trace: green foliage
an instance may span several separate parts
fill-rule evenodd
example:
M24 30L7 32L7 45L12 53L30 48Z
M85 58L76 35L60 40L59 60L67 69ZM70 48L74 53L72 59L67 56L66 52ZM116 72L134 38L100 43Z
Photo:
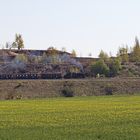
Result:
M99 58L105 61L106 63L108 61L109 57L107 53L105 53L102 49L99 55Z
M21 34L16 34L15 37L15 42L13 42L13 46L17 46L18 50L22 49L23 47L24 49L24 44Z
M110 84L107 84L105 88L105 92L106 94L104 95L114 95L112 94L116 91L116 87Z
M73 73L77 73L80 72L80 69L76 67L72 66L69 68L69 72Z
M108 59L107 65L104 61L104 60L101 59L99 60L95 63L91 65L91 71L96 75L105 75L107 77L113 77L118 75L120 70L121 70L122 66L121 65L121 60L118 58L112 58Z
M101 59L99 60L94 64L91 66L91 70L95 75L100 74L104 74L102 75L108 76L109 74L109 67L105 64L104 60Z
M116 59L110 59L109 67L110 71L110 75L109 73L110 77L116 76L119 72L121 69L122 68L120 59L118 58L114 58Z
M52 46L53 47L49 47L47 51L52 55L56 55L57 51L57 49L56 48Z
M74 95L73 91L70 87L66 87L61 91L63 96L66 97L73 97Z
M63 89L61 91L62 96L67 97L73 97L74 96L73 85L73 84L65 82L63 86Z
M27 63L28 61L28 57L24 54L18 54L15 59L21 62Z
M133 48L132 49L131 56L130 54L131 60L131 61L136 62L140 62L140 46L138 38L136 36L135 40L135 44Z
M51 61L50 59L51 63L56 64L59 62L58 56L57 49L53 47L49 47L47 51L50 53L47 55L51 57Z
M128 46L124 47L125 46L121 47L120 47L117 55L119 56L117 57L120 57L122 62L125 63L123 62L128 62L129 60L128 50Z
M109 140L139 140L140 138L139 128L140 122L140 110L139 112L140 104L140 96L103 96L101 97L82 97L64 98L42 99L31 100L1 101L0 104L0 139L3 140L56 140Z

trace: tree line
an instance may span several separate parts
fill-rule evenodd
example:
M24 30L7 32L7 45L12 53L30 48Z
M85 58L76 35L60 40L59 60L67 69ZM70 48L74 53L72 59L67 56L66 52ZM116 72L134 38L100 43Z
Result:
M24 49L24 43L23 38L21 34L15 34L15 40L11 43L6 42L5 48L8 49L18 49L19 50ZM71 55L74 57L78 56L77 55L75 50L74 49L71 51ZM54 52L58 49L54 47L49 47L48 50L52 50L52 52ZM66 52L66 48L64 47L62 47L61 51L64 52Z
M129 48L128 45L124 45L120 47L119 48L116 57L109 56L107 53L102 50L100 51L99 56L98 54L99 59L91 64L91 72L93 72L95 76L103 75L104 76L109 77L113 77L119 74L119 72L122 68L122 66L124 63L137 62L137 63L140 62L140 44L138 39L136 36L135 41L135 42L133 46ZM19 50L23 49L24 47L24 42L21 34L17 34L15 35L15 39L11 44L7 43L6 42L6 47L7 49L11 49L15 48ZM57 49L53 47L51 47L47 49L50 50L51 50L53 56L55 56L55 51L56 53ZM73 49L71 53L72 58L73 57L76 57L77 55L75 50ZM66 52L66 48L64 46L61 51L64 52ZM90 55L91 57L91 52Z
M135 42L134 46L129 48L128 45L124 45L120 47L119 48L118 53L117 51L117 56L115 56L120 58L122 62L139 62L140 60L140 44L138 39L136 36L135 41ZM15 34L15 39L12 43L8 43L8 41L5 46L8 49L16 49L20 50L24 48L24 42L23 38L21 34ZM106 52L105 53L102 49L99 55L99 58L104 59L108 59L109 57L109 56ZM73 49L71 52L72 56L75 57L77 56L77 54L75 50ZM61 51L66 52L66 48L64 47L62 47ZM52 50L57 50L57 49L53 47L49 47L49 49L52 48ZM89 53L90 58L92 55L92 53Z
M99 58L99 60L95 62L91 65L91 71L97 76L102 75L108 77L113 77L119 74L119 72L122 68L122 65L127 63L136 62L136 63L140 62L140 44L138 39L136 36L135 41L135 42L134 46L129 48L128 45L120 47L119 46L118 52L116 57L109 56L107 53L102 50L100 52L98 56Z

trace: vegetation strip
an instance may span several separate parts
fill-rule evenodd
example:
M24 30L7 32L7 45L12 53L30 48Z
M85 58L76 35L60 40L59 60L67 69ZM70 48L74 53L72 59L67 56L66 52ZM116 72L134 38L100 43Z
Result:
M131 139L140 140L140 96L104 96L100 97L83 97L65 98L61 98L28 100L24 100L18 101L19 100L9 101L0 101L0 140L18 140L16 139L24 140L37 140L41 139L44 140L49 139L60 140L64 139L75 140L79 139L88 140L94 139L109 140L115 139L118 140L133 140Z

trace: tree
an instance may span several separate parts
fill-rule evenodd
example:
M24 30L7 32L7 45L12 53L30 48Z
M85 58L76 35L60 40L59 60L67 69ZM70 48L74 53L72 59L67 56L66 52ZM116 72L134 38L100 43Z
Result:
M58 52L59 52L56 47L55 49L53 46L51 47L49 47L47 51L48 51L49 54L48 55L49 59L50 57L50 62L54 64L58 63L59 61Z
M71 53L72 57L76 57L77 55L76 56L76 51L73 49Z
M15 37L15 42L12 43L12 48L18 48L18 50L20 50L24 48L24 44L23 39L21 34L16 34Z
M118 55L117 53L118 57L120 57L122 61L123 62L128 62L129 61L128 48L128 47L127 44L125 48L124 46L119 48Z
M52 46L47 49L47 50L50 55L56 55L58 51L57 52L57 48L56 48Z
M121 69L122 68L120 59L118 58L114 58L116 59L111 59L110 62L109 66L110 72L109 76L110 74L110 77L116 76L119 72Z
M99 60L94 64L91 66L91 70L95 75L100 74L104 74L102 75L108 76L109 74L109 67L105 64L104 60L101 59Z
M135 44L132 50L130 57L131 57L131 61L138 62L140 62L140 46L138 38L136 36L135 40Z
M99 58L105 61L106 63L108 61L109 57L107 53L106 53L102 50L101 49L99 56Z

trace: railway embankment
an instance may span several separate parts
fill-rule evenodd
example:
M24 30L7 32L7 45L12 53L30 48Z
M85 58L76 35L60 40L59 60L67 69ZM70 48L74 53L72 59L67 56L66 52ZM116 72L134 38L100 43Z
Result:
M94 96L111 95L115 95L128 94L128 95L132 94L136 94L140 93L140 78L113 78L111 79L75 79L65 80L67 79L61 80L0 80L0 98L1 100L8 99L20 99L39 98L59 97L62 96L68 97L77 96Z

